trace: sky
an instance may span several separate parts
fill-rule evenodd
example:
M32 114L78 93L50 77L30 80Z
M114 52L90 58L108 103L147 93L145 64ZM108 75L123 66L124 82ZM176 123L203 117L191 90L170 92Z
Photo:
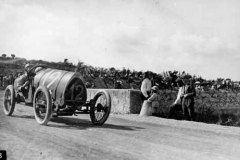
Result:
M45 60L53 62L63 62L65 58L74 64L81 61L94 67L102 67L106 68L113 67L118 69L127 68L138 71L145 71L149 70L158 73L175 70L192 74L199 75L206 79L227 78L239 81L240 55L240 1L238 0L0 0L0 55L5 54L9 56L12 54L26 59Z

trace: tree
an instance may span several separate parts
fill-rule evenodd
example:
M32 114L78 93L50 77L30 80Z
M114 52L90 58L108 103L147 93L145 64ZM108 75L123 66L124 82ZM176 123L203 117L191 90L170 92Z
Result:
M68 59L64 59L64 63L68 63Z
M12 53L11 56L14 60L15 56L14 53L13 55Z
M2 54L2 57L5 58L6 58L6 54Z

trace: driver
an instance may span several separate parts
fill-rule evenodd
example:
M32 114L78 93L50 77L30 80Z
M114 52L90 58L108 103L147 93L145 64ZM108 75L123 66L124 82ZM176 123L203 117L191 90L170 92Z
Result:
M30 64L27 63L25 66L25 70L28 71L29 71L31 67Z
M28 88L29 81L27 75L27 71L24 71L24 74L19 77L17 81L17 91L20 92L21 92L25 95L26 92Z
M27 72L29 69L28 65L25 66L26 70L25 69L24 74L19 77L16 82L17 84L17 92L22 92L25 97L26 97L27 92L28 88L30 82L27 75L29 74ZM35 70L36 76L43 68L41 67L37 67Z

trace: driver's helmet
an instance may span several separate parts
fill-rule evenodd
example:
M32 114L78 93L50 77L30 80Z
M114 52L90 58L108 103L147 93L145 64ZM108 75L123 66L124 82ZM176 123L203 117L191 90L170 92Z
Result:
M29 70L30 68L30 64L26 64L25 66L25 70Z
M44 68L40 67L38 67L35 69L35 73L38 74L38 72L42 70Z

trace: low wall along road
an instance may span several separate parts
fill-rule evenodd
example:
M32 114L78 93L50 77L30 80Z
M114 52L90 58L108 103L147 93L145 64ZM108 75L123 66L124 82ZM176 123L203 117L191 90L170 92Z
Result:
M240 92L224 91L226 90L220 91L211 90L209 91L197 91L197 94L195 98L195 103L196 121L210 123L216 123L226 125L239 125L240 119ZM112 106L111 113L120 114L139 114L141 109L140 94L140 90L122 89L107 89L111 96ZM157 109L159 117L166 117L169 110L169 106L173 103L176 98L177 90L164 90L159 93L158 101L153 104ZM88 89L88 99L92 98L98 89ZM180 110L175 118L182 119L182 115Z

